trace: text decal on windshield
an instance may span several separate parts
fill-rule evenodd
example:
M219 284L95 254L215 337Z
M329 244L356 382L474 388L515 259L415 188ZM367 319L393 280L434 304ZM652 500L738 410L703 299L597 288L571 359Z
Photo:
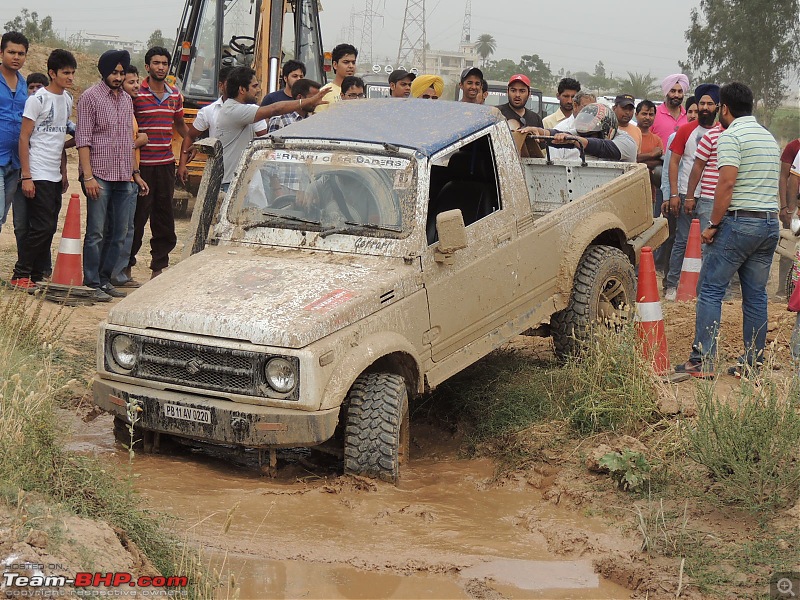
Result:
M277 162L293 162L309 164L343 165L398 170L407 169L410 160L405 159L381 156L373 156L358 154L349 154L276 150L272 150L266 159Z

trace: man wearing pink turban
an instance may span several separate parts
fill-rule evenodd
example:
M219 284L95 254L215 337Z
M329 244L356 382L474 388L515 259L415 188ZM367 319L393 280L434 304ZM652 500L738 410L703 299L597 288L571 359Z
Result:
M689 81L686 75L680 73L669 75L660 83L665 99L664 103L657 107L655 118L650 130L661 138L666 149L669 136L673 133L682 125L687 122L686 112L682 105L685 93L689 90Z

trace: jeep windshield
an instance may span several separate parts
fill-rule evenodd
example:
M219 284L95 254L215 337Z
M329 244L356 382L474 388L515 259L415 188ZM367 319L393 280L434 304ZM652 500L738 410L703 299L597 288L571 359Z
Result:
M335 234L397 238L407 237L411 230L415 203L415 164L409 158L351 152L335 152L307 150L264 149L254 152L241 177L228 210L228 220L246 230L261 227L296 229L321 232L326 236Z

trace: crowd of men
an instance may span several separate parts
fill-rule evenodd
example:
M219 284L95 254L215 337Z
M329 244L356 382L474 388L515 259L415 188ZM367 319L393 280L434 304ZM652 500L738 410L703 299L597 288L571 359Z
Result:
M12 206L18 257L10 285L30 290L51 274L51 242L56 230L62 195L68 188L65 147L78 147L80 184L88 200L84 255L84 285L94 289L97 301L125 295L119 288L140 286L131 275L148 221L151 229L151 278L161 274L176 243L172 203L176 176L185 182L194 140L207 134L220 140L223 148L223 191L227 191L243 152L256 136L266 135L330 108L335 102L366 99L367 84L357 74L358 49L343 43L332 50L333 82L325 86L306 77L305 64L289 59L282 67L282 88L263 97L255 71L247 67L224 67L219 71L219 99L200 110L191 126L184 122L182 95L165 81L171 58L169 50L153 46L145 55L146 78L141 80L126 51L109 50L98 60L99 81L80 95L77 124L71 123L73 78L78 64L67 50L53 50L47 61L48 74L20 75L30 43L21 33L11 32L2 35L0 96L0 197L6 199L0 218L1 228ZM737 375L758 368L763 358L767 320L767 283L781 224L788 228L797 203L800 174L800 139L791 141L781 153L773 136L753 118L753 94L745 84L701 83L690 93L690 80L681 73L665 77L661 84L664 101L639 100L623 92L609 108L572 78L562 78L557 87L558 111L544 118L527 107L532 85L526 74L514 74L507 83L508 102L497 108L512 129L551 141L553 158L570 159L582 152L597 159L642 163L649 169L655 215L663 214L669 220L670 240L658 249L656 259L664 275L664 299L674 301L692 218L702 223L703 261L698 290L695 337L691 357L675 370L699 377L713 376L722 299L736 275L742 292L744 353L730 372ZM445 84L440 76L395 70L387 78L391 98L441 99ZM478 67L464 69L459 81L462 102L482 104L488 95L488 83ZM171 144L173 130L184 139L176 170ZM782 281L792 261L781 263Z

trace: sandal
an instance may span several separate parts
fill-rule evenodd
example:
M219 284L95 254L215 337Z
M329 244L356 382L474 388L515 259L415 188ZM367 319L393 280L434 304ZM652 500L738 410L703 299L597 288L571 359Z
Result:
M713 368L707 368L703 361L696 359L689 359L688 361L675 367L675 373L685 373L697 378L704 379L712 379L715 375Z

